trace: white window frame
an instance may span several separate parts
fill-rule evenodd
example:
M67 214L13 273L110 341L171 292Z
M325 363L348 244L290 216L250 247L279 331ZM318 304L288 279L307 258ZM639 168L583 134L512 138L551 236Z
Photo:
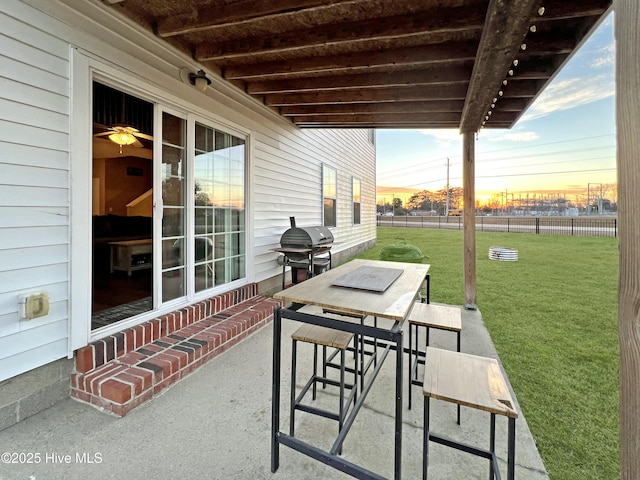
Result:
M337 213L338 205L338 194L337 190L338 186L337 169L326 164L322 164L322 222L323 226L331 228L337 227L337 223L338 217ZM325 202L326 199L334 201L334 219L333 225L327 225L325 219L326 221ZM327 194L325 189L327 185L325 183L325 172L329 172L327 171L332 171L334 176L335 184L334 182L335 195L332 196Z
M362 183L360 178L354 176L352 179L352 225L362 225L362 197L361 193L362 189ZM359 217L357 223L355 214L356 204L359 207L358 212ZM358 201L356 201L356 196L355 191L356 181L358 185Z

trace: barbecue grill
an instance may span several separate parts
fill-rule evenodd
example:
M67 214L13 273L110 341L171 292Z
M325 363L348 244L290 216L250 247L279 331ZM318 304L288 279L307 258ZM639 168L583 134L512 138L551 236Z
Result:
M291 228L285 231L281 237L280 242L281 247L274 250L284 254L283 265L283 289L284 287L284 275L286 266L290 266L292 270L292 280L294 284L325 271L331 267L331 250L334 239L332 232L325 226L297 227L294 217L290 217ZM320 257L316 255L327 254Z

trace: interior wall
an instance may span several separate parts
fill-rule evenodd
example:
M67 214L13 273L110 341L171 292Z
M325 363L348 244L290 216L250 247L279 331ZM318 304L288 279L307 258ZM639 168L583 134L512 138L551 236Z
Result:
M100 200L103 205L99 210L104 214L127 215L127 204L152 188L152 160L130 157L121 157L106 159L94 159L94 176L101 177L99 182L103 187L104 195L100 194ZM131 169L142 175L132 175Z

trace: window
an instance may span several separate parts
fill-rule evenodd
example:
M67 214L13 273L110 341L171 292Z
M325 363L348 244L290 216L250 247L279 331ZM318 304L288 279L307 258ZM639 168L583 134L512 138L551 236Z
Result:
M353 224L357 225L361 224L361 184L360 179L353 178L352 184L353 208Z
M337 197L337 174L334 168L323 165L323 208L324 226L331 227L335 227L337 224L337 213L336 209Z

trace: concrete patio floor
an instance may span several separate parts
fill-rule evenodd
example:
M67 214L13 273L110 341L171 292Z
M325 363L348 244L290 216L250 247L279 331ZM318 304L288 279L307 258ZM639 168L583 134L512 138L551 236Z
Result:
M156 399L135 409L121 419L100 412L88 405L69 399L0 432L0 452L24 453L17 460L33 460L25 464L0 462L0 480L115 479L262 479L284 480L352 478L284 446L280 450L280 468L274 475L270 471L272 329L270 324L166 390ZM394 355L389 355L344 445L343 457L390 479L393 475ZM486 448L488 444L489 417L487 413L462 407L462 425L456 425L455 404L432 400L432 432ZM429 477L436 479L487 479L489 472L489 461L431 443ZM422 392L415 385L413 410L404 409L403 448L403 479L421 479L422 457ZM516 480L549 479L524 418L521 414L516 423ZM495 350L478 311L463 311L462 352L497 358ZM337 432L336 422L297 412L295 435L327 449ZM298 325L285 320L283 327L282 431L288 431L288 415L291 333ZM506 418L497 417L496 446L502 474L506 479ZM432 346L455 349L455 336L449 332L431 331ZM305 358L298 367L298 387L304 383L312 349L299 347L299 355ZM328 389L317 400L335 406L338 396Z

